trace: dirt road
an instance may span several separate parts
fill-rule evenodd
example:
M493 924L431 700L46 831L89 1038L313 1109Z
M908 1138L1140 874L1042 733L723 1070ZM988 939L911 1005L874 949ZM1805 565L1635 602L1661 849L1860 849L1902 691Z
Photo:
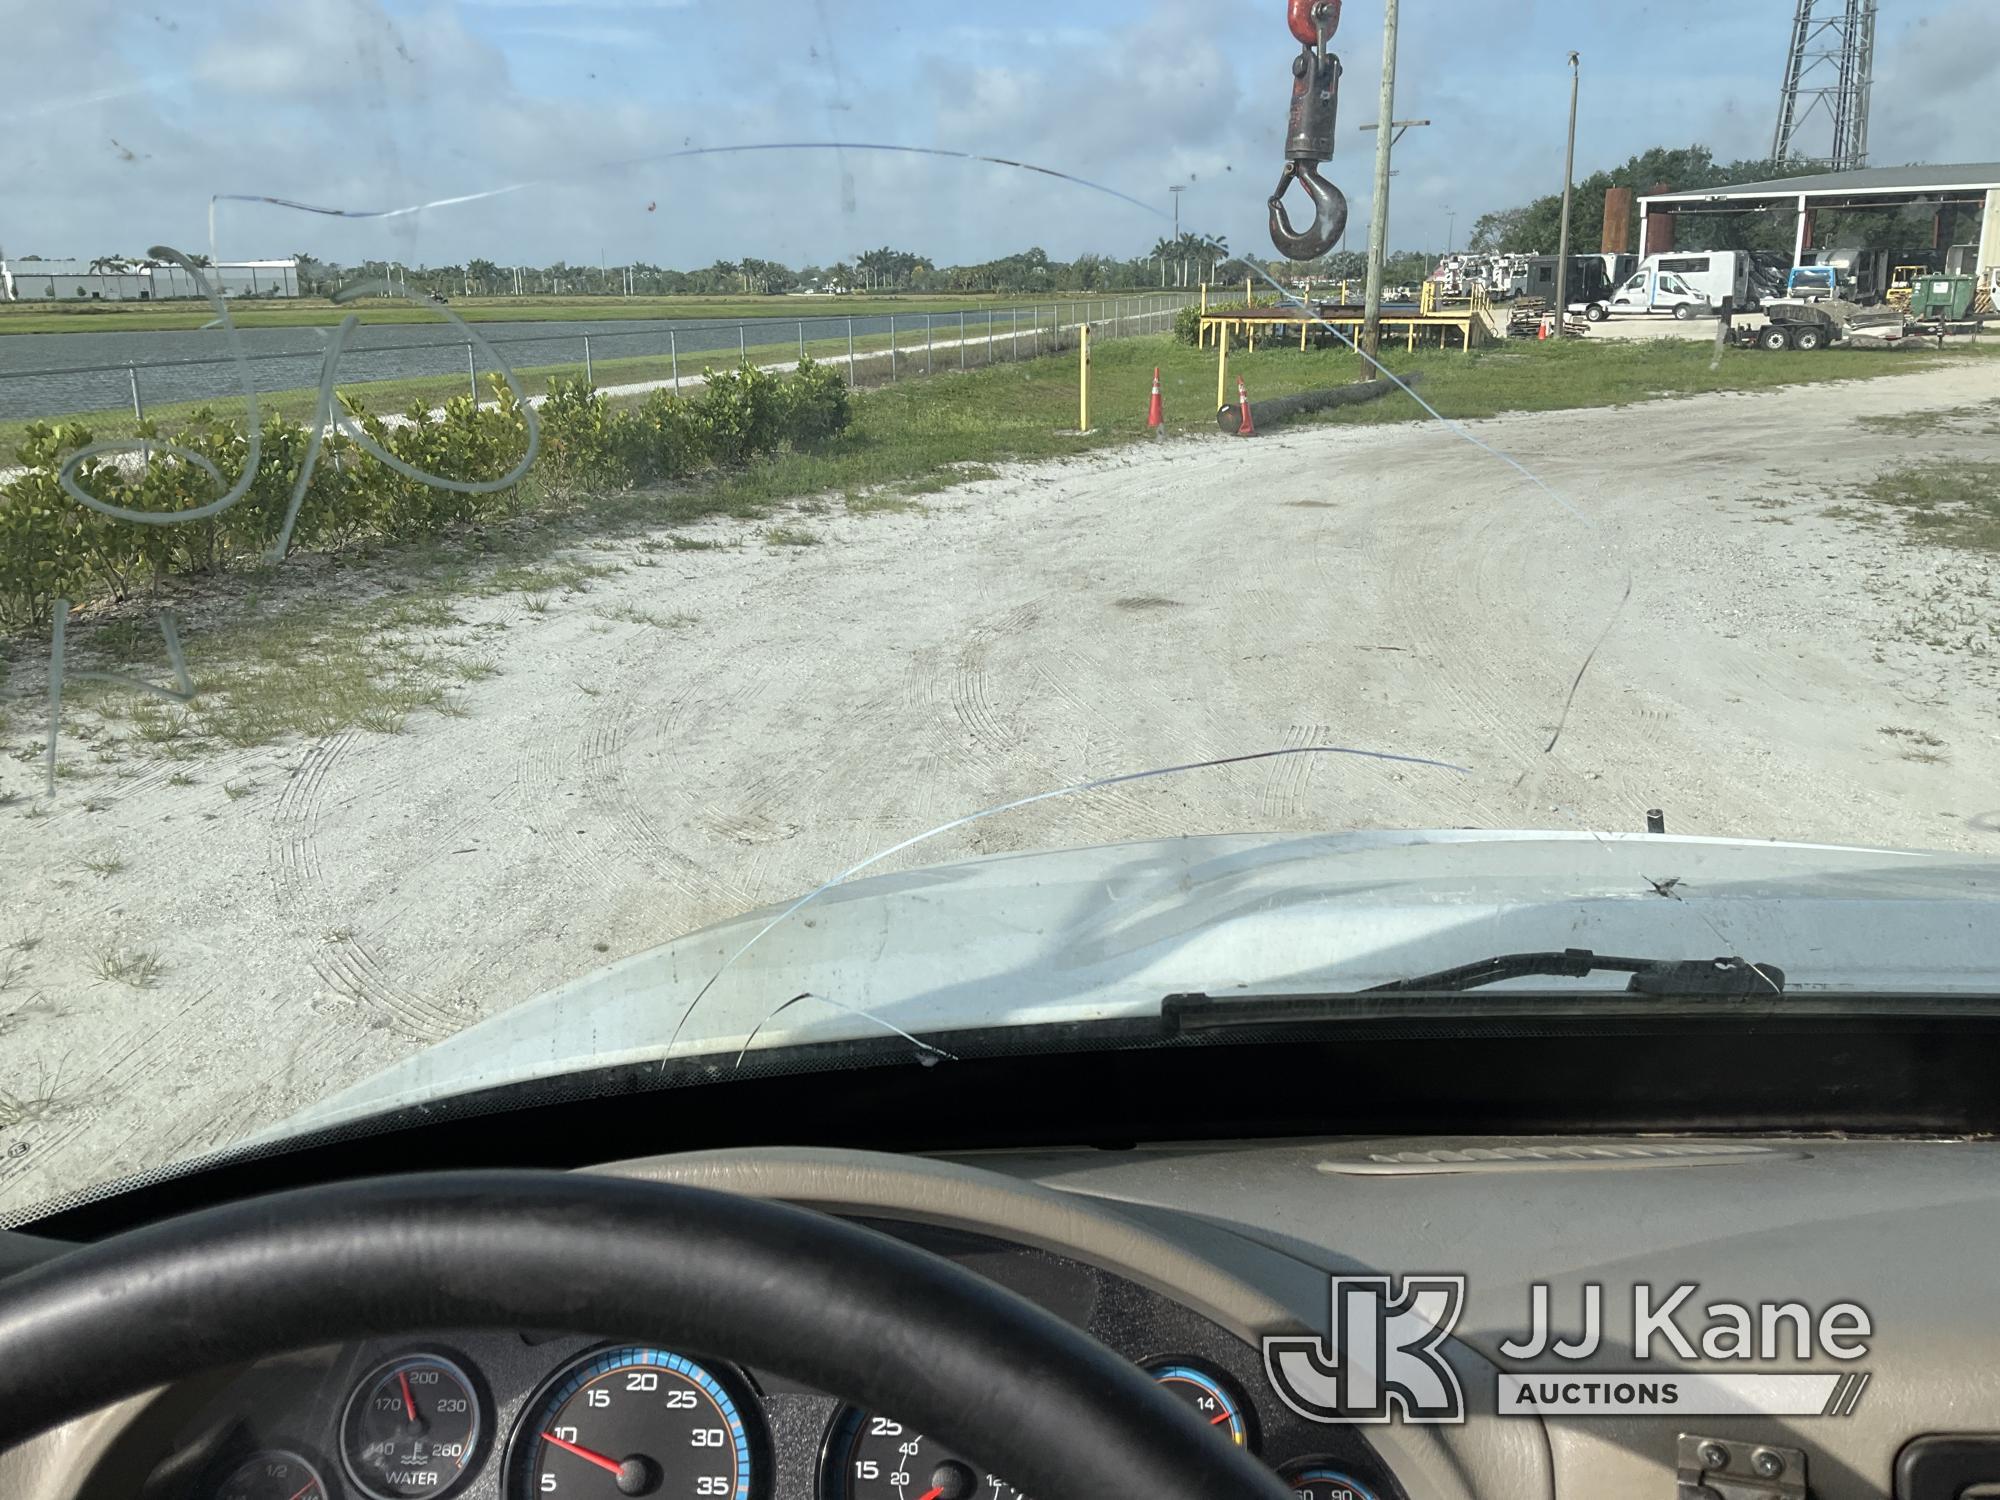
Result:
M1991 653L1999 572L1985 556L1904 546L1898 532L1821 514L1863 474L1935 449L1938 437L1862 429L1848 418L2000 399L2000 365L1880 381L1472 423L1550 488L1440 427L1298 429L1247 441L1218 437L1008 473L927 498L925 514L801 515L817 546L768 547L755 524L710 529L738 549L621 554L636 566L535 612L521 596L466 600L466 619L507 622L499 675L467 691L467 718L418 717L401 736L352 732L197 764L133 762L65 787L46 816L5 809L0 941L18 940L0 1022L0 1203L12 1204L226 1143L463 1026L604 962L751 905L794 895L867 853L975 808L1097 775L1284 745L1345 745L1442 758L1469 773L1312 756L1132 784L990 820L914 849L903 862L1198 831L1396 826L1637 827L1660 806L1672 831L2000 851L2000 705ZM106 945L158 954L158 981L143 989L97 976ZM7 760L0 788L33 792L40 767ZM2000 459L1990 422L1958 448Z

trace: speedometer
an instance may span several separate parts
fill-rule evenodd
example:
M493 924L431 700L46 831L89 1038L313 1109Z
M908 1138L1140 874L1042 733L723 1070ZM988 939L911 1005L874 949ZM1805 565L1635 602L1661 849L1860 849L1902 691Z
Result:
M511 1467L514 1500L612 1500L619 1496L661 1496L663 1500L750 1500L753 1475L752 1440L737 1398L723 1378L684 1356L645 1346L622 1346L587 1354L558 1374L529 1405L515 1436Z
M930 1438L891 1418L848 1407L836 1420L823 1451L820 1493L822 1500L1023 1500L1014 1487Z

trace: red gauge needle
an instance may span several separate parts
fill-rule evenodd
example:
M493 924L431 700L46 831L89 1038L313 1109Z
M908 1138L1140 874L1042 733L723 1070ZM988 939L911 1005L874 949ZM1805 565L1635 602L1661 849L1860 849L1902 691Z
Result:
M301 1500L317 1487L318 1481L314 1480L309 1482L291 1497L290 1500Z
M615 1474L622 1474L624 1466L617 1460L557 1437L553 1433L545 1431L543 1437L545 1441L606 1471Z
M944 1486L938 1485L933 1487L918 1498L918 1500L938 1500L943 1493Z
M417 1422L418 1418L406 1372L398 1369L398 1377L402 1396L405 1404L406 1416L411 1423Z
M1211 1420L1210 1425L1220 1425L1230 1420L1230 1413L1224 1410Z

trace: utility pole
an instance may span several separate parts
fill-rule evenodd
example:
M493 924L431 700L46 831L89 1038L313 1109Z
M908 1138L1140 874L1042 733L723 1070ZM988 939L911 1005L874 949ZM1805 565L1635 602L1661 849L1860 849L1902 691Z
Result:
M1367 361L1372 361L1378 350L1389 195L1390 158L1392 139L1398 17L1398 0L1385 0L1382 68L1373 191L1361 349ZM1365 367L1359 374L1367 379L1372 371Z
M1180 236L1180 220L1179 213L1180 195L1186 190L1185 185L1172 185L1167 189L1172 196L1174 219L1174 236L1177 243Z
M1567 276L1569 252L1574 148L1578 96L1579 54L1573 50L1569 55L1572 77L1566 150L1556 280L1555 331L1560 338L1567 315Z

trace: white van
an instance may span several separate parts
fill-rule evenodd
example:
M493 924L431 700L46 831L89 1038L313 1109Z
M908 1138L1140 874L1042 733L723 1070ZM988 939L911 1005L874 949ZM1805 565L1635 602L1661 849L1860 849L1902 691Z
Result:
M1747 253L1731 251L1670 252L1646 256L1637 269L1604 300L1585 305L1585 317L1598 322L1613 314L1667 313L1679 319L1716 315L1726 304L1737 311L1747 310L1752 300L1750 288L1751 259Z

